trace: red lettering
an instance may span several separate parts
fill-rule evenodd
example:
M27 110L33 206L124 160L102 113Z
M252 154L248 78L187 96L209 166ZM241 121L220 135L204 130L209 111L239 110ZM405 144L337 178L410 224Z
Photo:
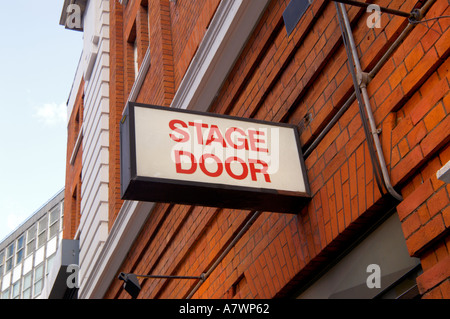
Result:
M259 143L265 143L265 141L266 140L255 137L259 135L264 136L264 132L252 130L248 130L248 133L250 145L251 150L259 152L268 152L268 149L266 148L261 148L256 145Z
M221 175L223 171L223 165L221 161L216 155L212 154L203 154L200 158L199 165L204 174L211 177L217 177ZM205 162L207 158L211 158L214 159L217 164L217 170L214 172L209 172L206 167L205 164Z
M176 171L177 173L188 174L192 174L196 171L197 165L197 163L194 154L191 153L186 151L179 150L175 150L175 155ZM182 156L186 156L190 157L190 164L191 164L190 168L182 168L181 161L180 157Z
M182 142L180 143L187 142L189 139L189 132L185 131L180 128L176 127L177 124L182 126L180 127L188 128L187 124L184 122L180 120L174 119L169 122L169 126L171 130L175 133L181 134L184 137L178 137L175 135L171 133L169 134L170 138L176 142Z
M196 128L196 132L198 144L203 145L203 135L202 128L208 128L208 124L205 124L197 122L188 122L189 126L193 126Z
M261 160L259 160L249 159L249 165L251 177L253 181L257 181L256 173L262 173L264 176L265 181L269 183L271 182L269 174L267 172L268 168L268 164ZM255 164L258 164L262 166L262 168L257 168L256 169Z
M262 174L266 183L271 183L270 175L268 173L268 164L262 160L248 159L248 166L242 158L234 156L228 157L225 161L225 166L222 162L220 158L213 154L204 154L200 157L198 163L196 160L195 155L187 151L179 150L175 150L174 152L176 167L176 172L182 174L194 174L196 171L198 165L204 174L210 177L217 177L221 176L225 168L226 173L232 178L238 180L242 180L246 179L250 172L251 181L258 181L258 177L257 174ZM206 165L207 159L212 159L218 167L214 170L211 165ZM232 168L232 163L238 162L239 164L233 166L234 172ZM186 157L183 162L181 159L182 156ZM235 170L242 171L241 173L236 173ZM241 169L237 168L240 164Z
M225 168L227 172L230 176L231 177L238 180L242 180L246 178L248 174L248 169L246 163L241 159L237 157L230 157L226 159L225 164ZM238 162L241 164L242 168L242 173L239 175L234 174L234 173L231 169L231 163L234 161Z
M221 132L217 126L218 125L211 125L207 139L206 144L207 145L211 144L213 142L221 143L223 147L226 147L227 146L225 141L223 137Z
M241 129L240 128L232 127L233 128L228 128L225 133L225 138L228 144L235 149L243 149L248 150L248 141L247 141L245 132ZM235 132L239 133L239 134L243 137L235 139L241 144L236 144L231 137L231 135Z

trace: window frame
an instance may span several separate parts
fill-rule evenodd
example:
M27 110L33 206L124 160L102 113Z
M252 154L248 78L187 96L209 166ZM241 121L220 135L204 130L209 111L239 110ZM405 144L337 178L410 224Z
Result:
M45 263L43 262L36 266L33 272L34 274L32 284L33 282L33 298L39 296L42 292L44 280ZM36 288L38 284L40 285L38 291L38 293ZM37 272L40 271L41 268L42 270L40 274Z
M14 266L15 248L15 242L13 242L6 248L5 265L6 265L5 270L5 274L12 270L12 269Z
M48 214L47 214L39 220L37 224L38 224L37 229L37 249L41 248L43 246L47 243L48 239L47 233L48 229ZM45 235L45 239L41 242L41 236L44 235ZM44 224L43 229L41 229L41 224Z
M16 265L23 261L24 257L24 253L25 241L25 233L23 233L16 241L16 249L15 256L16 260L15 263ZM20 246L19 247L19 242L21 242Z
M26 250L26 257L27 257L33 253L36 249L37 225L35 224L27 230ZM32 236L30 236L30 232L32 232L33 230ZM29 245L33 245L32 248L31 250L30 248L31 246Z
M60 230L60 223L61 211L61 207L58 205L48 212L48 217L49 215L48 222L48 236L47 241L58 235L58 234ZM54 226L57 225L57 228L54 234L52 234L52 227ZM52 214L54 213L57 212L57 217L54 219L56 220L52 220L53 215Z

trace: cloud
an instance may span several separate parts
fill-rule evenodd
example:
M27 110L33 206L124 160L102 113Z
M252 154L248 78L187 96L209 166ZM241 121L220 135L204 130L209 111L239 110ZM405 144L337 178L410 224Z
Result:
M48 125L52 125L65 124L67 120L67 109L64 103L59 104L55 103L47 103L37 108L35 113L35 117L36 117L43 122Z

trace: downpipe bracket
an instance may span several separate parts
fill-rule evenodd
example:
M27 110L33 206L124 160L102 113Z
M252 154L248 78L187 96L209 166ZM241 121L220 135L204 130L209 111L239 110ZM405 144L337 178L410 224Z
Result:
M358 84L360 87L361 88L366 88L371 79L369 73L365 72L361 72L357 74L357 78Z

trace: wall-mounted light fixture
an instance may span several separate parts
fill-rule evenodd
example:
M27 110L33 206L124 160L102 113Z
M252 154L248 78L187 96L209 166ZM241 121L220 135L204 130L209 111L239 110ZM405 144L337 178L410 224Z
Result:
M206 277L204 273L199 276L176 276L154 275L138 275L130 273L125 273L121 272L117 278L124 281L123 287L130 295L134 299L136 299L140 292L141 288L137 277L143 278L164 279L187 279L204 281Z
M119 279L124 281L123 287L130 295L133 299L136 299L141 289L139 282L136 275L132 274L130 274L120 273L118 277Z

